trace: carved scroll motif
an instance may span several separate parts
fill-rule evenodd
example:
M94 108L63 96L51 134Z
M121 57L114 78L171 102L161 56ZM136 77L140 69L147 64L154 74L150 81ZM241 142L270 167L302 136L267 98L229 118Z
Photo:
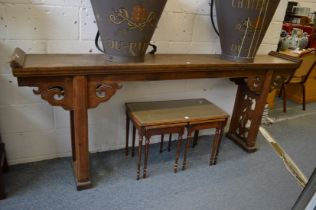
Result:
M120 86L118 83L109 81L99 81L101 82L95 81L91 81L89 84L89 108L93 108L96 107L101 103L107 101L116 93L117 89L119 89L123 86Z
M46 100L48 103L54 106L61 106L65 109L67 110L71 110L72 108L72 89L67 82L63 83L64 82L51 82L53 83L47 82L48 83L42 82L44 83L40 83L37 85L37 89L34 89L33 92L36 95L40 95L42 99Z
M251 77L245 78L245 81L250 91L254 92L259 94L262 90L264 81L264 76L253 76Z

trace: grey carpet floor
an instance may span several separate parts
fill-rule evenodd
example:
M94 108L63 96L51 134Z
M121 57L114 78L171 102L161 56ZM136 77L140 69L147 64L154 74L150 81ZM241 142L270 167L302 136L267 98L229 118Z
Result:
M267 130L272 133L274 138L276 138L278 142L283 148L291 157L298 166L307 177L310 177L316 166L316 103L309 103L306 107L306 111L301 110L301 105L289 101L287 113L283 113L281 107L282 107L281 102L283 101L276 99L276 109L270 112L270 116L277 121L271 126L266 126Z
M228 139L224 137L219 156L219 160L216 166L209 167L208 164L211 136L204 136L200 138L200 143L196 148L191 150L188 159L188 170L173 174L174 149L170 152L158 153L160 145L151 145L150 149L149 170L149 177L142 180L136 181L136 158L125 158L122 150L92 154L90 158L93 189L78 192L75 189L70 157L13 166L6 175L8 199L0 201L0 209L24 210L33 209L37 210L60 209L104 209L109 210L124 209L139 210L143 209L172 210L237 210L241 209L246 210L286 210L291 208L302 190L284 166L282 161L275 153L263 137L259 134L257 139L259 151L248 155ZM315 166L315 138L316 103L307 105L307 110L303 113L299 105L289 102L287 115L281 112L281 101L277 99L277 108L270 112L270 116L278 121L271 126L266 127L308 177Z
M91 155L91 171L94 188L79 192L75 190L70 158L64 158L12 166L10 172L6 175L8 198L0 202L0 209L10 209L14 210L25 209L86 209L125 209L190 210L194 209L201 210L223 210L237 209L250 210L259 209L266 210L290 209L302 190L284 167L282 162L260 134L258 140L259 151L248 155L228 139L224 138L219 157L219 163L215 166L209 167L208 163L210 143L210 136L202 137L198 146L190 152L188 159L188 169L175 175L172 171L174 156L174 149L169 153L158 154L158 145L150 146L149 177L143 180L136 181L136 159L124 158L123 150L99 153Z

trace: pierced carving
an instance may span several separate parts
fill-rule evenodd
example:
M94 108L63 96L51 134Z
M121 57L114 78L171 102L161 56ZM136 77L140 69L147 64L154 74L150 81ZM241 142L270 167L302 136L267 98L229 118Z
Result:
M42 99L46 100L48 103L54 106L60 106L67 110L72 110L73 106L73 95L72 78L70 77L65 77L61 78L57 77L44 77L40 78L36 77L32 77L28 78L19 78L19 85L21 86L25 86L34 87L36 88L32 90L35 95L40 95Z
M233 81L238 85L242 85L245 83L250 91L255 92L253 93L260 94L262 91L265 78L264 76L251 76L253 77L241 78L234 78L230 79ZM282 85L283 83L289 79L289 75L283 75L277 74L279 75L273 75L272 81L270 87L270 91L271 91L275 89L279 89Z
M64 98L64 87L60 86L54 86L43 90L43 89L39 87L37 90L33 89L33 93L36 95L41 95L42 97L43 98L48 99L52 98L57 101L62 101Z
M243 139L247 139L249 130L252 123L252 119L251 118L252 114L254 111L257 103L256 98L253 97L245 93L244 92L242 102L240 105L240 111L238 114L238 125L235 129L235 134L239 136L239 137Z
M117 89L120 89L122 86L115 82L107 81L91 81L89 85L89 108L93 108L97 106L101 103L107 101L116 93Z
M46 100L48 103L54 106L61 106L65 109L67 110L71 110L72 108L72 93L71 89L67 83L67 82L42 82L33 86L37 86L37 89L33 89L33 93L36 95L40 95L42 99Z

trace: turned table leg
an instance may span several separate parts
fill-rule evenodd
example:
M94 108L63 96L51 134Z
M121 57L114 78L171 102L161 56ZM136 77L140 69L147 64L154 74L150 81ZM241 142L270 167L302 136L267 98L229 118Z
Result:
M147 164L148 160L149 150L150 137L147 137L146 135L145 143L144 160L143 176L143 178L146 178L147 176Z
M160 148L159 152L162 153L163 151L163 146L164 136L162 133L161 137Z
M137 178L135 179L139 180L140 178L140 168L141 166L142 152L143 138L144 137L139 134L139 142L138 153L137 168Z
M189 131L188 130L187 139L184 152L183 157L182 171L183 170L185 170L187 166L186 163L187 159L187 155L189 151L190 143L191 137L192 139L191 133L193 132Z
M136 132L136 128L133 124L132 135L132 147L131 156L134 157L135 151L135 144Z
M211 154L209 163L210 167L212 165L216 165L217 161L217 158L218 150L220 143L221 139L221 135L222 129L218 128L216 128L215 134L211 148L211 152L209 153Z
M125 152L125 156L128 156L128 147L129 145L128 146L129 140L129 132L130 128L129 130L130 121L127 111L126 114L126 141Z
M88 138L88 117L87 108L88 110L87 102L88 98L87 85L87 80L85 76L76 76L73 80L74 109L72 112L73 117L71 119L72 125L73 123L72 132L74 137L72 141L73 143L73 153L75 157L73 157L74 163L74 169L76 182L77 186L77 190L87 189L91 187L90 173L89 168L89 161Z
M168 152L172 151L171 150L172 134L171 132L169 135L168 148Z
M198 143L199 131L200 130L196 130L194 134L194 138L192 146L193 149Z
M177 173L178 167L179 154L181 149L182 143L182 138L183 138L182 134L179 134L178 137L177 145L176 150L176 156L174 166L174 173Z

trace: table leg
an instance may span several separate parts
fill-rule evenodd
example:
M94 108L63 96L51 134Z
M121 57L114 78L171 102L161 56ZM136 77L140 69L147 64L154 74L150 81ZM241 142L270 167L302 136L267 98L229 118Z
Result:
M9 168L8 169L8 165L6 157L4 144L2 143L0 143L0 200L4 199L6 198L5 187L5 183L3 175L3 173L7 172ZM0 141L1 142L1 138ZM1 162L2 161L4 162Z
M220 148L223 135L225 126L226 125L226 121L225 124L224 123L220 129L220 135L219 140L220 138L219 143L217 146L216 151L217 151L216 154L215 160L215 164L217 164L217 161Z
M149 151L149 145L150 141L149 137L146 136L145 143L145 150L144 154L145 152L144 163L143 174L143 178L146 178L147 176L147 166Z
M171 145L172 137L172 133L169 134L168 148L168 152L172 151L171 150Z
M191 137L192 139L191 133L193 132L189 131L188 130L187 141L185 147L185 149L183 157L183 161L182 170L185 170L187 165L186 164L187 159L187 155L189 151L190 143Z
M183 136L179 134L178 137L176 152L176 157L174 165L174 173L177 173L178 167L179 154L181 149L182 144L182 140Z
M230 125L229 131L226 136L229 138L248 152L252 152L256 151L256 139L261 121L262 115L266 102L267 97L269 92L273 74L273 71L268 71L265 76L260 94L255 92L251 91L246 83L243 79L238 80L238 88L236 96L235 103Z
M130 128L129 130L130 120L127 112L126 115L126 142L125 151L125 155L128 156L128 150L129 136L129 132Z
M163 151L163 146L164 136L162 133L161 137L160 148L159 152L162 153Z
M138 153L137 168L137 180L141 179L140 178L140 169L141 165L142 153L143 135L142 137L139 133L139 142Z
M209 164L210 166L215 165L216 165L217 159L217 155L219 146L221 139L221 134L222 130L220 128L216 128L216 130L215 134L211 148L211 152L210 155L211 153Z
M196 130L194 134L194 138L192 146L193 149L198 143L199 131L200 130Z
M77 186L77 190L87 189L91 187L90 173L89 168L89 160L88 137L88 115L87 111L88 107L87 108L88 93L87 80L85 76L76 76L73 80L74 109L72 112L71 122L73 125L72 130L73 136L72 140L73 144L73 153L75 157L73 158L74 162L73 163L76 182Z
M131 156L134 157L135 151L135 144L136 132L136 128L133 124L132 137L132 147Z
M4 180L2 172L0 172L0 200L2 200L6 198L5 188L4 184Z
M72 154L72 159L74 163L76 161L76 157L75 142L75 135L74 130L75 132L74 125L74 111L72 110L68 113L70 113L70 122L71 134L71 138Z

